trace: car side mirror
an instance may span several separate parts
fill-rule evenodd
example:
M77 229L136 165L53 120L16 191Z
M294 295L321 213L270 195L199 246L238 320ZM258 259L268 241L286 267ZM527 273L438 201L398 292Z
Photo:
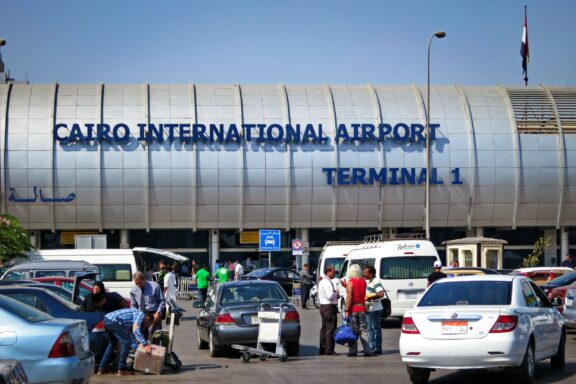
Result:
M563 302L562 298L558 297L555 297L551 299L551 303L553 307L562 306L563 304Z
M193 308L204 308L205 304L203 301L199 300L198 301L194 301L192 305Z

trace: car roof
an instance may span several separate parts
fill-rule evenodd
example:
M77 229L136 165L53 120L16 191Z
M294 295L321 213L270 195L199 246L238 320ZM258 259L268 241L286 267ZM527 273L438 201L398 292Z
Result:
M41 261L32 261L20 263L9 269L10 271L14 271L26 269L38 270L47 269L62 269L66 270L83 269L97 269L99 268L90 263L85 261L71 260L43 260Z
M568 272L569 271L573 271L573 269L566 267L531 267L527 268L519 268L514 270L513 272L521 272L519 273L526 272L547 271L564 271Z
M235 286L254 285L279 285L276 281L264 280L243 280L239 281L235 281L219 284L219 286L231 287Z
M443 284L452 282L473 281L512 281L515 279L524 279L529 280L528 278L520 275L509 275L493 274L491 275L470 275L444 278L436 281L434 284Z

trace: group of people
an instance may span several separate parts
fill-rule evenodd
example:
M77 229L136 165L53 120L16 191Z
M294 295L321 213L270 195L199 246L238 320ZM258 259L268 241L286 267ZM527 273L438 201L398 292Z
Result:
M319 354L333 355L335 347L334 338L338 321L338 283L346 286L346 299L345 318L357 335L362 345L364 356L373 356L382 353L382 335L380 320L383 309L382 300L386 294L381 282L376 276L376 269L371 266L366 266L363 271L358 264L353 264L349 267L346 281L335 280L336 270L331 266L327 267L318 284L318 294L322 323L320 333L320 343ZM358 350L358 341L349 344L348 356L357 356Z
M232 280L237 281L241 280L241 279L244 274L244 268L242 264L239 260L224 262L220 260L216 260L216 270L212 276L208 270L208 266L204 264L195 272L194 276L196 280L198 291L198 299L202 301L206 300L210 283L210 282L214 282L217 284L225 283ZM250 267L252 265L250 260ZM248 265L248 259L246 263Z

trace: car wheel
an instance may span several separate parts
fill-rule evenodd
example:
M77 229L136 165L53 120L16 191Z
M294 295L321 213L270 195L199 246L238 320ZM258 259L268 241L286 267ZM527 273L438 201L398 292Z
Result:
M213 357L217 357L220 355L221 351L221 349L215 346L214 343L214 339L212 331L212 329L209 334L209 348L210 356Z
M407 369L409 376L410 379L413 384L427 384L429 380L431 371L428 369L420 368L416 368L407 366Z
M199 327L197 325L196 329L197 343L197 348L200 349L207 349L208 347L208 343L201 338L200 331Z
M518 378L520 383L529 384L533 382L535 375L535 361L533 341L530 341L524 356L522 363L518 369Z
M562 332L557 352L554 356L551 357L551 368L557 370L561 370L565 368L565 350L566 338L566 334L564 329L562 329Z
M294 342L292 343L287 343L286 345L286 349L287 355L291 357L296 356L299 354L299 349L300 347L299 342Z
M312 297L312 299L313 303L315 307L315 308L319 309L319 299L317 294Z

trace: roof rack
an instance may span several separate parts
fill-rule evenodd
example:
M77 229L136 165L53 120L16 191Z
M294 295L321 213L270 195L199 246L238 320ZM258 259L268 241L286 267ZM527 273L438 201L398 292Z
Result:
M364 244L371 244L385 241L404 240L421 240L426 239L425 233L401 233L393 236L386 234L381 234L371 235L365 236L364 240Z
M346 245L359 245L364 243L364 241L360 240L356 240L358 241L327 241L324 246L325 247L329 246Z

